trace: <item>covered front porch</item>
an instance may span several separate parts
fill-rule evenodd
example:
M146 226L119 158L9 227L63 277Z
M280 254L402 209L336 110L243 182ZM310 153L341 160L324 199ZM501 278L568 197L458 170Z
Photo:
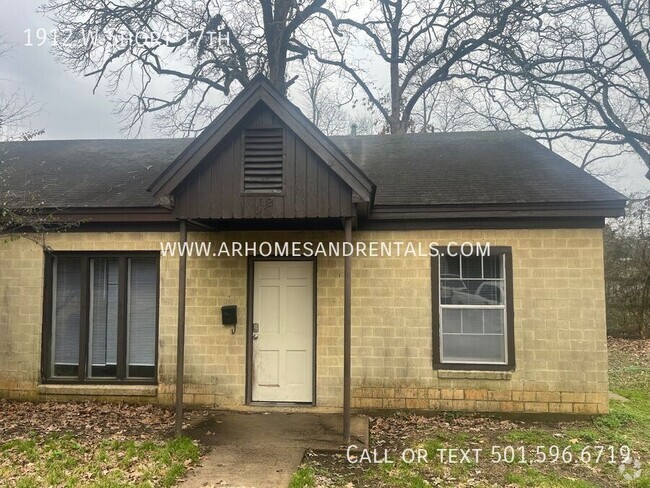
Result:
M370 212L376 186L347 156L264 78L255 78L236 98L158 177L149 188L155 203L168 211L179 224L178 242L182 249L187 245L189 225L207 232L205 239L218 242L220 232L257 231L256 240L275 241L269 233L300 231L334 232L323 239L351 242L354 224ZM351 377L351 259L349 254L339 260L343 270L338 276L319 277L318 268L329 263L294 255L287 256L267 255L263 260L254 252L236 260L247 269L225 270L228 278L208 274L206 279L226 279L219 288L227 292L227 299L238 298L241 312L235 320L244 330L238 343L226 346L225 355L235 354L240 361L245 350L245 391L243 404L284 404L320 405L320 398L339 392L343 402L329 401L343 407L343 438L350 439ZM196 307L199 322L206 322L200 314L214 312L215 304L210 301L210 286L201 287L192 275L191 258L183 251L179 257L176 373L175 377L176 433L181 433L186 357L190 347L203 348L204 344L186 344L189 306ZM233 327L236 302L222 303L218 307L230 306L230 315L221 321ZM326 320L338 330L324 335L319 331ZM210 267L206 258L197 258L198 274ZM229 368L217 372L213 380L217 385ZM327 289L327 279L332 293L321 300L318 293ZM233 283L239 288L235 298L230 290ZM319 363L319 348L324 350L324 362ZM192 340L200 340L201 334L194 330ZM187 294L190 283L196 286L193 294ZM202 364L193 364L199 371Z
M182 413L185 404L210 404L237 409L245 407L251 410L262 408L294 407L343 412L341 431L345 440L350 438L351 378L351 256L288 256L260 255L216 256L212 250L241 246L253 248L262 243L307 243L311 245L352 242L352 219L342 219L339 229L265 231L209 231L195 222L180 219L178 249L210 249L205 256L189 251L178 256L178 293L175 374L170 378L169 359L164 360L168 367L161 371L160 380L168 388L173 380L177 434L181 432Z

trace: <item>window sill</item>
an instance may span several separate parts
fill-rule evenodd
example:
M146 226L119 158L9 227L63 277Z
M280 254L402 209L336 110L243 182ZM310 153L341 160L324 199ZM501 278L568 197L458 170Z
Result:
M511 380L512 376L512 371L489 371L467 370L437 370L437 376L441 379L460 379L493 380Z
M77 395L100 396L157 396L158 390L157 385L96 385L88 384L84 385L74 384L39 384L37 393L47 395Z

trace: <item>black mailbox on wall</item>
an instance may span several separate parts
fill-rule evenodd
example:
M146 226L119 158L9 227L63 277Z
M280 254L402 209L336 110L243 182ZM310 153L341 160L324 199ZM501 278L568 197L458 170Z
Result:
M226 305L221 307L222 317L222 322L224 326L232 326L233 328L232 333L234 334L236 329L237 321L237 305Z

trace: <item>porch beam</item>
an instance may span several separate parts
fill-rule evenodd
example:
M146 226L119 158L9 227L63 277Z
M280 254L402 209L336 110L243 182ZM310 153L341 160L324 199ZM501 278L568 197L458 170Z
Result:
M343 401L343 426L344 442L349 444L351 436L351 255L345 255L344 260L344 342ZM345 235L345 242L352 242L352 218L348 217L344 221Z
M175 435L179 437L182 433L183 407L184 375L184 355L185 335L186 289L187 257L184 251L184 245L187 241L187 224L185 220L180 220L179 239L182 253L179 258L179 275L178 298L178 315L177 338L176 388L175 403Z

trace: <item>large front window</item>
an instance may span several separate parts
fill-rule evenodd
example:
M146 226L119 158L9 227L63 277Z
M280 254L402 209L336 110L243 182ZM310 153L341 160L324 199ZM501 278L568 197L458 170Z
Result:
M478 255L463 256L459 253L443 253L433 258L434 278L434 367L454 369L490 369L501 370L514 368L513 327L511 288L511 256L508 249L491 249L490 255Z
M158 256L150 253L116 254L63 253L48 256L46 299L44 358L44 379L65 382L100 382L115 381L152 382L156 377L156 356L158 281Z

